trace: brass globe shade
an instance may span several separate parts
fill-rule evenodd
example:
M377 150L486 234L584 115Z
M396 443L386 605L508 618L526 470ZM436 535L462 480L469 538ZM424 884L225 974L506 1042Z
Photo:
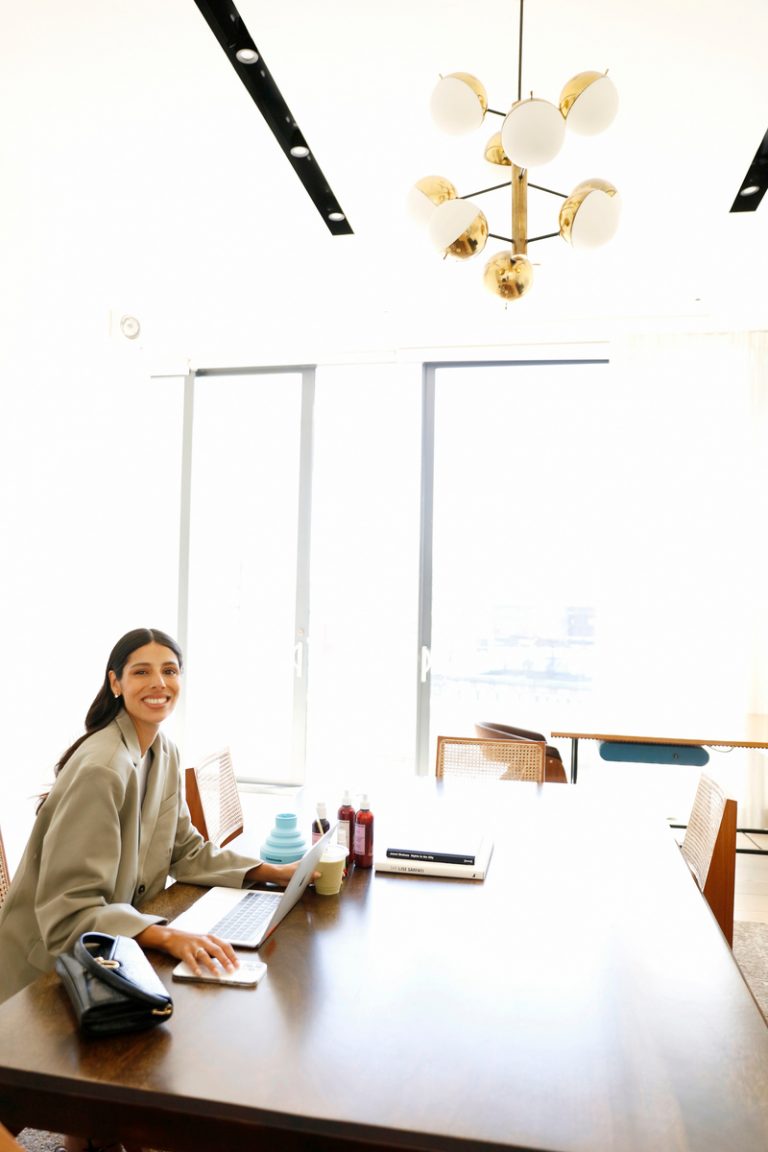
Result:
M611 124L618 110L618 92L606 73L587 71L578 74L569 80L561 91L559 106L569 128L581 135L592 135L600 133Z
M494 134L489 140L486 146L484 154L486 161L495 165L511 167L512 163L504 151L500 130Z
M580 183L563 203L559 215L560 235L576 249L593 249L607 243L614 235L618 226L620 211L620 199L614 186L605 180L594 178Z
M417 181L410 190L408 198L408 207L410 215L419 223L427 225L435 208L447 200L455 199L457 195L456 189L450 181L443 177L434 175L425 177Z
M555 158L561 149L565 134L565 121L559 108L547 101L533 97L513 104L502 125L501 138L504 151L512 163L523 169L545 165Z
M486 265L484 272L484 283L488 289L505 300L517 300L527 293L533 282L533 270L530 262L525 256L504 252L493 257Z
M471 201L456 199L447 201L436 208L431 218L429 227L430 235L435 246L446 255L450 255L458 259L467 259L483 250L488 236L488 223L484 214Z
M488 105L487 94L484 86L475 76L464 72L456 72L441 78L433 91L430 106L433 119L440 128L450 134L459 135L472 131L482 124Z

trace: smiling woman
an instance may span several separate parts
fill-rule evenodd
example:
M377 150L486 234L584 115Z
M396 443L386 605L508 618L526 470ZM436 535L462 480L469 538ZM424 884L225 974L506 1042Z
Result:
M0 1002L54 966L56 956L71 950L82 933L95 931L132 937L142 946L160 949L188 963L196 973L237 967L237 958L228 943L214 936L184 932L168 927L162 918L141 913L139 906L164 889L169 876L201 885L217 884L239 887L261 880L286 885L297 865L272 865L204 841L191 822L183 792L177 749L159 729L180 698L182 652L171 636L157 630L137 629L122 636L111 652L101 687L86 715L85 732L67 750L57 764L55 783L40 805L33 830L0 915Z
M111 667L108 672L109 682L116 700L122 699L124 708L134 723L143 755L156 736L160 723L168 717L174 709L180 692L181 654L168 636L162 640L154 640L134 650L124 663L121 676Z

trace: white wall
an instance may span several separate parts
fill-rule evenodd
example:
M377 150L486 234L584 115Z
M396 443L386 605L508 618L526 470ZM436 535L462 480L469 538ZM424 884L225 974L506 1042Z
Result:
M396 119L412 108L414 95L392 84L391 61L381 60L376 86L393 99L391 132L380 115L367 138L357 92L337 91L350 105L339 154L355 154L357 193L386 190L387 213L360 196L355 237L333 240L306 209L305 195L280 157L266 167L256 145L264 134L247 99L227 99L237 83L222 56L204 77L198 66L210 53L210 33L189 0L27 0L23 7L0 0L0 548L0 615L3 652L0 670L4 746L0 769L0 823L8 836L7 807L41 786L60 751L77 735L114 639L139 623L175 629L181 379L151 380L150 372L185 372L188 366L350 359L386 348L393 359L418 356L417 347L492 345L503 355L512 345L552 338L583 341L605 336L605 325L573 310L588 294L580 268L556 257L533 311L506 314L475 285L481 271L445 266L400 223L404 187L390 183L387 155L417 150ZM133 346L110 333L110 321L125 311L140 316L143 337ZM551 306L557 300L569 302L568 321L552 323ZM226 117L210 97L227 93ZM233 164L233 138L245 143ZM551 284L562 276L559 298Z

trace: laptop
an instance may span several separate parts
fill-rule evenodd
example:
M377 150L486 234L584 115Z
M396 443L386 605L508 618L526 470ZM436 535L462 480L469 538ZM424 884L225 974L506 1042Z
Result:
M201 934L211 934L227 941L234 947L256 949L261 947L279 924L297 903L310 883L318 861L330 840L335 837L337 827L334 823L311 847L301 859L287 887L281 891L256 890L216 886L210 888L185 912L170 922L175 929Z

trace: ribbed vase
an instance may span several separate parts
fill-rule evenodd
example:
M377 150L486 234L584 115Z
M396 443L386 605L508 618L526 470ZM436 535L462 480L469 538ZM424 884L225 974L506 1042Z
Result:
M300 859L305 853L307 849L306 841L298 829L298 816L294 813L282 813L275 816L275 824L267 839L261 847L260 852L261 859L269 863L279 864L290 863Z

